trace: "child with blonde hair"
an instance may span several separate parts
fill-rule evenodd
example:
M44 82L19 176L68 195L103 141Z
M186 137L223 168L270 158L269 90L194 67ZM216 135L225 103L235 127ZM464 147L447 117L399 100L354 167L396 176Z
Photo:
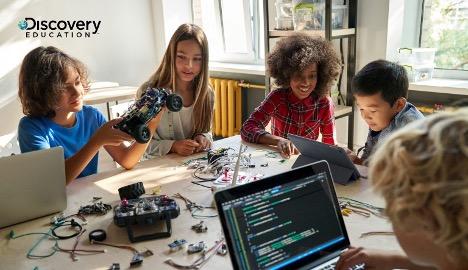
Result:
M455 270L468 269L468 109L461 109L455 112L439 113L412 123L393 134L377 149L370 162L369 176L376 190L384 196L386 203L386 213L393 225L395 234L406 255L397 254L392 252L372 251L360 248L351 248L341 256L336 269L346 269L357 264L366 263L366 269L426 269Z
M138 90L138 97L149 87L161 87L170 89L181 96L183 100L183 106L180 112L171 112L166 110L163 114L161 121L146 152L147 157L163 156L169 153L175 153L185 156L210 148L212 142L211 127L214 103L214 94L209 85L209 77L208 64L209 60L208 41L202 29L195 24L181 24L172 36L162 61L155 73Z

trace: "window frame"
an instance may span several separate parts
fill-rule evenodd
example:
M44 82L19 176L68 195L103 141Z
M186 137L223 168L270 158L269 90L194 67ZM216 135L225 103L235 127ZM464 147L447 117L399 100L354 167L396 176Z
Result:
M435 78L454 79L459 79L468 80L468 70L464 70L450 69L435 67L434 70L433 77ZM419 6L418 15L420 15L418 39L418 46L422 48L422 39L424 23L425 6L426 0L419 0Z

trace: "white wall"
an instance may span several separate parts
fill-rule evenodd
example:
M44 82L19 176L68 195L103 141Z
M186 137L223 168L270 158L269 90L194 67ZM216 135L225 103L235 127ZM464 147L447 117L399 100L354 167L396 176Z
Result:
M82 0L78 1L66 0L17 0L0 2L0 124L0 136L16 131L17 124L22 115L17 96L17 84L19 68L24 55L32 49L40 45L45 46L51 45L59 48L82 61L89 69L91 81L113 81L125 85L138 85L148 78L158 64L164 43L160 36L156 36L155 25L162 25L162 16L153 16L161 7L161 0L150 1L146 0L135 1L129 0ZM17 23L26 17L31 17L36 19L59 20L101 20L99 34L90 38L25 38L25 32L18 28Z

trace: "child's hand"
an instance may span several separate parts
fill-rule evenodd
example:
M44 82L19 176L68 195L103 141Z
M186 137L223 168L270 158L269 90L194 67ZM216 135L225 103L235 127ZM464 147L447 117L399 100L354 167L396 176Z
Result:
M341 255L334 269L341 270L345 270L352 269L352 267L356 265L365 264L365 268L370 270L374 269L385 270L390 270L396 268L400 268L397 262L400 258L404 260L403 256L390 251L370 250L364 249L361 247L359 248L351 247Z
M352 162L355 164L361 165L362 164L362 160L352 151L349 149L345 147L341 147L346 151L346 153Z
M176 153L183 156L187 156L192 154L196 152L197 148L199 148L200 144L194 140L186 139L185 140L175 141L172 146L171 151L172 152Z
M167 110L166 106L165 105L157 115L156 115L149 121L148 126L153 126L157 127L157 126L159 123L162 117L162 116Z
M278 149L280 153L283 158L290 158L291 155L295 154L299 154L299 152L292 142L286 139L280 139L277 144Z
M98 130L94 135L92 139L100 146L108 145L119 146L122 142L127 141L132 141L135 139L128 134L114 127L118 123L122 121L122 117L117 119L114 119L106 123L101 127Z
M196 152L200 152L206 149L212 148L211 147L211 141L204 136L205 135L199 134L193 139L200 145L196 150Z

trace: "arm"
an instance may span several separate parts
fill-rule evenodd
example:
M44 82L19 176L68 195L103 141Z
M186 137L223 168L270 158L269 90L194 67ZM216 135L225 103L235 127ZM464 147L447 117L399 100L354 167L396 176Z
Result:
M336 265L336 270L346 270L356 265L365 264L366 269L376 269L383 270L400 269L423 270L435 270L434 268L426 267L417 265L411 262L407 256L397 252L393 251L373 250L369 250L361 248L351 247L341 255L339 260Z
M245 122L242 126L241 131L241 136L243 140L248 142L255 143L260 143L277 145L274 141L277 136L272 136L274 137L267 136L266 141L260 142L260 138L262 135L271 135L264 129L268 124L270 122L271 116L275 113L276 109L275 101L278 99L277 97L278 95L273 90L265 99L255 110Z
M327 97L320 101L319 106L320 106L319 110L320 126L320 132L322 136L322 142L328 144L335 145L334 132L335 128L334 115L334 105L331 98Z
M126 169L130 169L134 167L136 163L138 163L141 157L144 153L148 147L149 143L141 144L134 141L130 146L126 147L125 145L121 143L117 145L108 144L104 146L106 150L116 162ZM152 137L160 121L162 116L165 109L159 113L148 123L148 127L151 133L151 137Z

